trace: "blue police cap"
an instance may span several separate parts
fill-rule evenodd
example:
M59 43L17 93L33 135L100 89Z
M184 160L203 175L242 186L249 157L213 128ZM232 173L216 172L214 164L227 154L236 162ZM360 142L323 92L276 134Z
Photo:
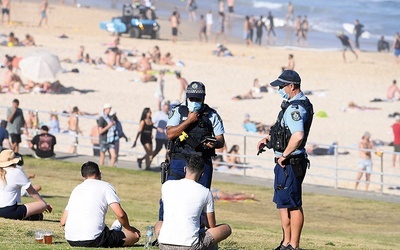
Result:
M205 96L206 95L205 90L205 86L203 83L194 81L189 84L186 91L186 97L188 98L192 98L192 97L200 99L203 99Z
M280 86L285 86L291 84L299 84L301 83L301 79L298 73L292 70L286 70L282 72L282 73L278 78L278 79L270 83L270 85L275 87Z

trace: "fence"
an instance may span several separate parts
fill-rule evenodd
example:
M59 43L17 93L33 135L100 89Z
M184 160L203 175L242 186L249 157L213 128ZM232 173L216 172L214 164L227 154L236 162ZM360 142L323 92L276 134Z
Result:
M304 182L310 184L326 186L335 188L354 189L356 177L358 172L358 155L360 150L357 146L351 147L346 147L335 145L333 147L333 154L327 155L308 155L311 162L311 168L307 171L307 175ZM240 158L242 162L231 164L226 161L218 162L214 162L215 170L230 174L261 177L270 179L274 178L273 170L275 165L273 152L268 150L257 157L257 143L263 136L258 134L245 134L225 133L225 140L228 145L239 145L240 149L242 153L238 155L229 154L224 152L219 154L225 159L229 156L235 156ZM365 150L371 152L373 163L373 171L371 175L370 186L371 191L388 194L400 195L400 168L392 168L392 157L395 153L387 146L380 147L382 155L380 157L374 154L375 152L371 150ZM92 155L93 146L91 142L92 138L86 135L79 135L76 130L72 133L65 129L59 133L55 134L57 140L57 144L55 150L61 152L69 152L73 154ZM144 149L140 146L131 149L132 142L136 136L138 126L138 122L125 121L121 121L126 135L132 135L133 140L131 139L127 142L120 140L120 148L119 159L135 162L136 158L144 154ZM80 116L76 116L79 125L85 134L96 124L96 120L99 116ZM42 120L40 118L50 116L50 112L30 109L23 109L24 113L31 111L36 115L36 126L29 128L30 134L34 134L38 132ZM60 124L67 124L70 114L67 112L54 112L58 115ZM153 166L158 166L164 159L165 153L164 148L153 161ZM8 107L0 106L0 117L6 118L6 110ZM327 149L333 145L318 144L318 147ZM362 179L359 186L361 190L366 182ZM346 150L349 154L343 154ZM26 120L29 118L25 115ZM400 157L399 153L395 154Z

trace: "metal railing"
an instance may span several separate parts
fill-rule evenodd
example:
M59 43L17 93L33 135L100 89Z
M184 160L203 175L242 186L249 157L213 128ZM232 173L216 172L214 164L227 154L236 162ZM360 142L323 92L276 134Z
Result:
M358 172L358 155L360 150L357 146L351 147L346 147L334 145L334 153L330 155L323 155L319 156L310 154L311 168L308 172L304 182L307 183L332 187L336 189L341 188L353 189L356 181L356 176ZM230 163L226 160L219 162L214 162L215 170L220 172L220 169L229 174L233 174L247 176L255 176L273 179L274 159L273 151L269 150L258 156L256 146L258 142L263 136L259 134L249 134L225 133L225 141L230 145L239 145L242 154L219 153L225 159L229 156L238 157L241 159L241 163ZM394 154L400 157L400 154L387 150L381 150L381 157L375 156L373 150L364 150L371 152L374 166L371 174L370 187L372 191L400 195L400 172L399 168L393 168L391 159ZM57 140L56 151L63 152L68 152L67 148L75 145L76 149L72 154L78 154L78 149L82 155L91 155L93 148L91 136L81 136L76 130L73 136L65 130L63 132L55 134ZM132 141L120 141L120 145L119 158L134 162L138 156L145 153L141 147L131 148ZM82 116L76 115L77 122L81 127L90 128L96 124L96 120L99 116ZM53 112L29 109L23 109L24 112L33 111L36 115L36 127L30 129L30 133L37 134L40 127L39 116L49 115ZM120 121L124 128L125 133L136 136L138 126L138 122L126 121ZM165 152L163 148L151 164L158 165L164 160ZM54 113L59 116L60 124L66 124L70 114L64 112L60 113ZM6 106L0 106L0 117L6 118ZM319 147L328 148L333 145L322 144L318 144ZM340 154L342 150L349 151L346 155ZM365 180L361 180L359 184L365 184Z

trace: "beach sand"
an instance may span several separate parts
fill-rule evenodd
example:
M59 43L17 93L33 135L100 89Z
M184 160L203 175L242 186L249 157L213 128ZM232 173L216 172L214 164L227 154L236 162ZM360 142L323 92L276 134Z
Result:
M281 98L278 94L270 93L263 94L261 99L234 101L231 97L247 92L252 86L253 79L258 78L261 84L266 84L276 79L281 72L281 67L287 64L288 53L294 54L296 69L302 79L302 90L315 92L308 96L314 105L315 113L322 111L327 112L328 118L315 117L308 141L319 144L329 144L337 140L340 146L350 147L351 154L341 158L340 166L349 170L340 174L349 181L343 181L340 186L353 187L357 168L358 152L351 148L356 148L364 132L369 131L374 139L391 142L392 138L391 126L395 121L387 115L400 111L398 102L369 102L375 98L385 98L387 88L395 78L399 79L399 65L395 65L393 53L384 53L360 52L358 61L351 52L346 53L347 63L343 62L338 39L338 51L257 46L246 47L243 40L230 40L226 45L235 56L231 57L217 57L211 54L216 47L213 35L208 44L200 43L197 38L199 27L198 23L183 22L181 29L182 35L174 45L170 40L170 27L166 18L160 18L162 40L132 39L123 34L120 48L128 50L134 49L143 52L150 51L154 45L159 45L162 53L171 52L174 61L182 60L184 67L174 66L153 65L154 69L180 70L187 81L202 81L207 87L206 103L217 110L224 122L228 149L234 144L243 145L243 120L246 113L251 114L251 119L268 124L273 124L280 109ZM143 108L150 107L155 113L157 108L155 96L156 82L142 83L138 72L126 71L119 71L82 64L61 63L67 71L77 67L81 73L60 73L58 77L61 83L65 86L88 92L84 93L74 92L70 94L24 94L17 96L10 94L0 94L1 106L10 106L13 99L18 98L21 103L20 107L48 111L55 109L60 112L76 105L85 112L101 112L104 103L111 103L120 120L132 122L124 127L126 134L133 139L136 135L138 122ZM49 25L41 28L37 27L39 21L38 4L14 1L12 5L12 24L1 26L1 33L7 34L12 30L21 40L26 33L32 33L39 47L1 47L0 55L3 59L5 54L23 56L34 50L45 49L59 56L60 60L67 58L75 60L80 45L84 45L90 56L106 58L104 53L113 36L99 28L100 21L108 20L114 16L120 15L121 10L101 10L90 8L77 8L70 6L50 5L49 18ZM247 170L245 174L272 178L272 152L267 152L261 157L247 159L250 163L267 167ZM310 177L306 177L306 182L324 185L333 181L333 174L330 170L316 167L310 169ZM166 74L165 95L167 100L178 100L179 90L178 82L174 74ZM313 157L315 165L335 166L334 157ZM247 155L256 156L256 143L260 138L248 136ZM360 106L377 107L382 109L370 111L351 110L346 107L351 100ZM391 155L384 155L385 172L399 174L400 168L392 168ZM82 121L80 124L85 136L89 135L93 120ZM380 164L380 158L373 155L374 171L378 171ZM59 140L56 150L66 151L68 147ZM66 118L60 118L62 129L67 129ZM81 153L91 154L90 147L77 150ZM314 179L313 174L327 175L325 179ZM377 173L371 181L380 182L380 177ZM0 69L0 80L4 78L5 69ZM64 40L57 37L65 33L69 38ZM393 147L383 146L384 151L392 151ZM371 190L379 190L379 185L371 185ZM138 152L143 152L141 146L133 149ZM1 109L0 114L5 118L5 109ZM47 122L47 116L42 116L41 121ZM129 150L131 142L126 144L125 149ZM136 159L128 155L128 159Z

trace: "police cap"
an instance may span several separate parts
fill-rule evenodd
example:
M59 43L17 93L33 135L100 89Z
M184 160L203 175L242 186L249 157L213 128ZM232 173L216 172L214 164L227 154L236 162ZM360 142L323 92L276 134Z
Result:
M186 97L189 98L193 98L203 99L205 96L206 95L205 86L203 83L194 81L189 84L186 91Z
M301 79L299 75L296 71L290 70L286 70L282 72L282 73L278 78L278 79L270 83L271 86L278 87L278 86L280 87L285 86L291 84L299 84L300 86L301 80Z

